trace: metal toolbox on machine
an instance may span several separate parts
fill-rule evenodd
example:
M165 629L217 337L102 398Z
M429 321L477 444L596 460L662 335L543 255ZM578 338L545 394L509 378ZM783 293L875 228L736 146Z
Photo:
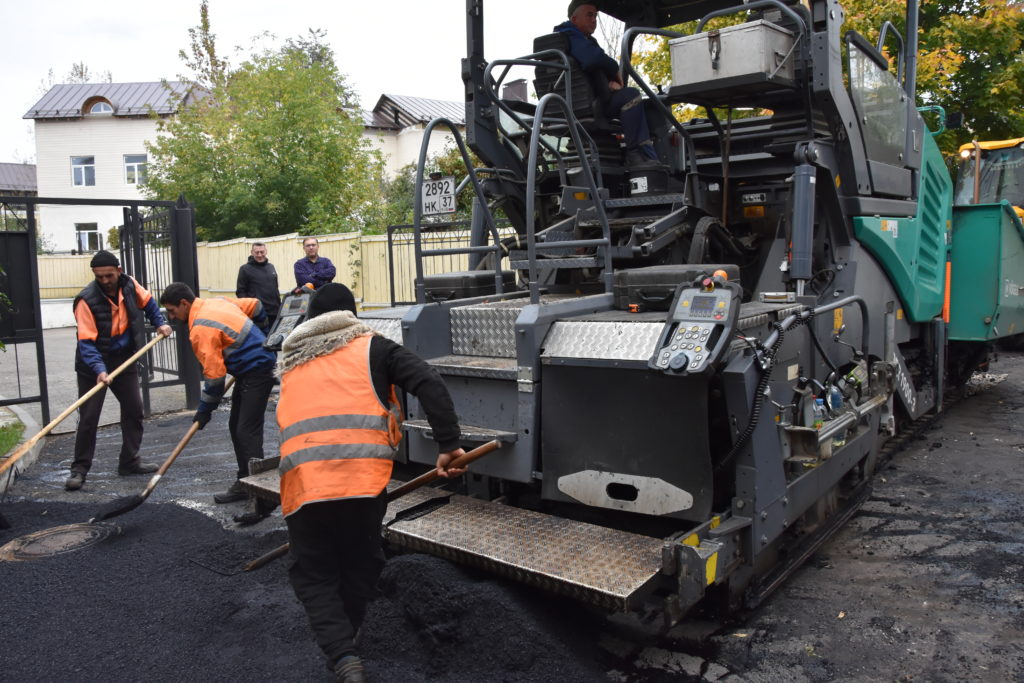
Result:
M764 20L752 22L669 40L672 72L670 96L696 96L700 99L724 97L728 99L758 94L783 87L794 87L796 46L793 32Z

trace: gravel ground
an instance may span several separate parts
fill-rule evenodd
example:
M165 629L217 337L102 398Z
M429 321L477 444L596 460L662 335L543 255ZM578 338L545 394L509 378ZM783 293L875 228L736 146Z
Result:
M758 609L740 614L723 624L705 622L697 614L665 635L626 618L606 619L584 607L416 554L391 559L366 623L363 651L370 674L381 681L601 681L1024 681L1024 421L1024 355L1003 355L980 392L952 407L877 476L873 495L850 523ZM286 560L254 573L225 576L210 569L233 569L285 539L279 515L242 529L230 521L244 505L213 506L209 496L229 482L232 465L223 414L197 436L146 504L115 520L122 534L74 553L32 562L0 562L0 680L166 681L187 680L330 680L286 579ZM51 438L38 463L20 479L0 508L13 527L0 533L0 544L32 531L85 520L111 498L139 492L146 479L113 476L118 431L103 430L101 454L84 490L75 495L61 490L70 455L71 436ZM149 421L143 449L146 460L159 461L188 427L190 415L171 415ZM277 443L268 423L268 451Z

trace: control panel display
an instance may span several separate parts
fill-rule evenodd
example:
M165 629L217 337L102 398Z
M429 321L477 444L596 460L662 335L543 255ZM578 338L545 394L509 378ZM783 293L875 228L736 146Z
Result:
M676 375L697 375L713 370L717 362L729 345L738 316L740 301L740 289L737 285L717 280L711 285L698 287L682 285L677 289L670 316L660 336L654 353L648 363L648 367Z
M700 317L711 317L713 310L714 312L716 298L713 296L694 296L690 308L691 313L695 316Z

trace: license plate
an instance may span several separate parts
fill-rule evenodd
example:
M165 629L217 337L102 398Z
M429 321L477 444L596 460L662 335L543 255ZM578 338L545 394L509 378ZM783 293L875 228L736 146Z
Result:
M422 203L422 215L430 215L452 213L456 211L455 192L456 185L454 177L449 176L436 179L424 180L421 193Z

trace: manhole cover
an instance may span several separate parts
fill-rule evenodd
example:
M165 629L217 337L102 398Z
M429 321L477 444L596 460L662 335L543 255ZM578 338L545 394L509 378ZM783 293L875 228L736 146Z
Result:
M17 538L0 547L0 561L16 561L31 560L63 554L93 545L113 535L120 533L121 529L118 525L99 523L94 524L84 523L75 523L43 530Z

